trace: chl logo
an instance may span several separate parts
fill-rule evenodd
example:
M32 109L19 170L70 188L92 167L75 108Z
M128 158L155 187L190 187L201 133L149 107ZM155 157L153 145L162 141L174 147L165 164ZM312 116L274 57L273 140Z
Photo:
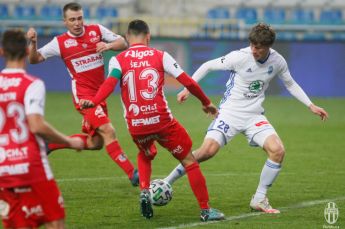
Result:
M328 224L335 224L337 221L339 215L339 211L336 204L333 202L328 202L324 210L324 214L325 220L326 220Z

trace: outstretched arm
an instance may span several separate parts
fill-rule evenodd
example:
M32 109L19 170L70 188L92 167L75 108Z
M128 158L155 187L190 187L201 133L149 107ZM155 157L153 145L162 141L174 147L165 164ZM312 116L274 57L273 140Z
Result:
M284 84L289 92L297 99L308 107L309 107L310 111L315 114L321 117L321 120L325 121L328 117L328 114L323 108L319 107L312 103L312 102L300 86L294 80L289 73L287 74L286 72L282 78Z
M204 112L213 116L217 115L218 111L216 107L212 104L210 100L202 90L200 86L190 77L185 73L183 71L183 73L179 75L176 79L183 85L195 96L200 100L203 106L203 108L202 108Z
M128 48L128 44L127 43L123 37L119 35L114 33L105 27L101 25L99 25L100 30L102 35L102 41L96 44L96 50L97 52L101 52L109 50L119 51Z

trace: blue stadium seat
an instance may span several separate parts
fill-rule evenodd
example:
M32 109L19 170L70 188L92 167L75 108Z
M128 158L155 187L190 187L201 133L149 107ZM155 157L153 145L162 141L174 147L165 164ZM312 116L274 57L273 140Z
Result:
M297 24L312 24L314 21L315 23L314 17L314 13L312 9L309 9L297 8L292 11L291 20L291 22Z
M110 17L113 17L114 18L118 16L118 12L116 8L108 6L99 6L96 10L96 18L98 19L102 19Z
M36 11L34 6L30 5L17 5L14 10L13 15L14 19L21 20L35 19L36 15Z
M230 18L230 14L227 8L218 8L213 8L208 11L207 14L206 18L209 19L228 19ZM211 23L213 24L208 23L204 25L204 28L206 31L219 29L223 30L225 28L223 24L219 24Z
M7 19L9 16L8 10L8 6L5 4L0 4L0 19Z
M239 8L236 12L236 17L237 19L241 19L245 21L245 23L250 24L252 24L257 22L257 12L255 8L243 7L244 8Z
M318 21L322 24L341 24L343 22L342 17L342 11L339 9L325 9L327 10L322 10L320 14L320 21Z
M41 18L47 20L61 20L63 16L62 15L62 10L60 6L47 4L48 5L45 5L41 8L40 15Z
M90 19L91 17L90 9L89 6L85 5L83 5L83 14L85 19Z
M286 16L285 9L283 8L273 8L269 7L271 8L265 8L264 13L264 20L266 23L273 24L281 24L285 23L285 14Z

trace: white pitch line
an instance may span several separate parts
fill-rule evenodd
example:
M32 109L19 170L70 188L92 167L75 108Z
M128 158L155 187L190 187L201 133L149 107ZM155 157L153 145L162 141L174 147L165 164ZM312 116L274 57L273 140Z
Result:
M247 218L249 218L254 216L263 215L267 213L259 212L251 212L253 213L240 214L242 215L234 216L229 216L224 219L226 220L218 221L202 222L186 224L181 224L176 226L166 227L162 227L156 229L170 229L187 228L199 226L219 223L232 221ZM345 200L345 196L341 196L343 197L339 197L332 199L318 200L302 202L297 204L285 207L279 208L280 211L283 212L287 211L291 209L296 209L309 207L330 202L340 201Z

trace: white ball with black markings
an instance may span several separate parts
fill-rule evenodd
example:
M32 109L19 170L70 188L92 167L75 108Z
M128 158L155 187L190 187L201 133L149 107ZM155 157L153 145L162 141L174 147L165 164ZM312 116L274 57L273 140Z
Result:
M151 203L156 206L163 206L167 204L171 201L173 193L173 190L171 185L167 182L161 179L157 179L150 182L150 191Z

